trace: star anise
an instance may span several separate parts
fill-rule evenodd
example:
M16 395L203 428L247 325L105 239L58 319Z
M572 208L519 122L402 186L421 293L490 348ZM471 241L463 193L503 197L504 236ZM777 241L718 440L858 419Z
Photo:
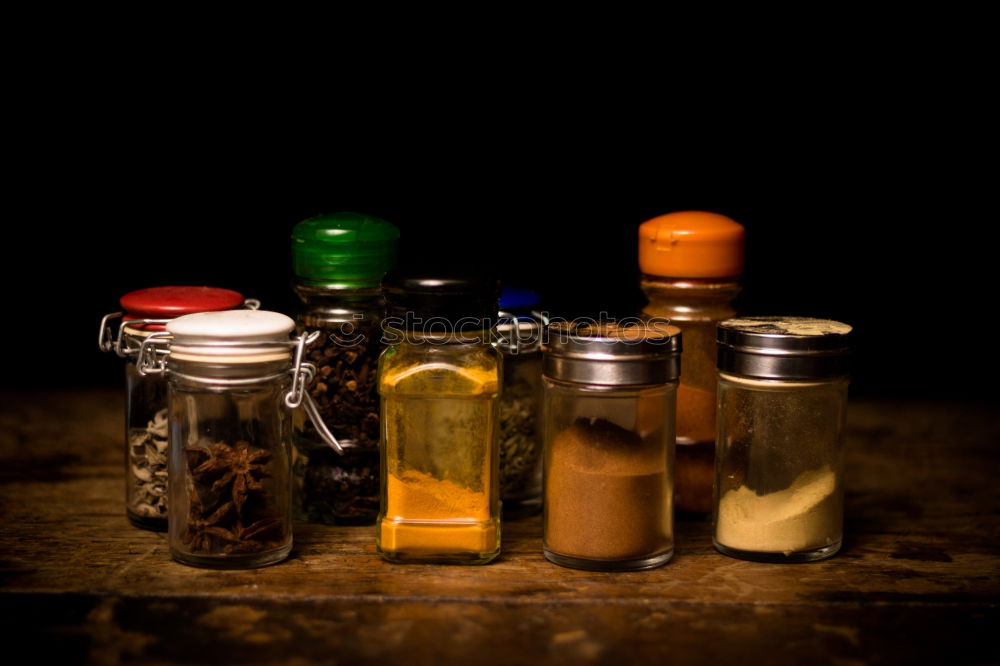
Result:
M190 497L190 507L186 527L181 537L183 543L187 544L193 552L208 552L212 550L213 537L224 540L229 531L220 526L230 515L233 510L233 502L224 503L209 515L205 517L205 509L197 493L192 491Z
M276 518L265 518L245 527L238 523L230 530L217 529L211 533L226 542L225 552L230 554L235 553L251 553L278 547L281 541L283 529L282 522Z
M263 487L260 480L271 476L266 465L272 458L271 453L263 449L252 450L248 442L241 440L231 447L223 443L208 444L207 451L210 457L193 469L192 474L197 478L214 480L210 490L220 492L229 487L233 502L238 513L242 512L243 505L251 492L263 492Z

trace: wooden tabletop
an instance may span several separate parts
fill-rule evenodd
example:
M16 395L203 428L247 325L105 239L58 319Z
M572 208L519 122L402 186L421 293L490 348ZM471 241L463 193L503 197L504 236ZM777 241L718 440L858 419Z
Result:
M1000 547L1000 483L997 478L1000 422L987 406L857 401L850 405L845 540L841 554L822 563L791 565L759 564L726 558L713 550L707 523L678 523L676 557L662 569L631 573L591 573L560 568L543 560L538 518L504 523L502 557L488 566L389 565L375 555L373 529L296 524L294 553L285 563L261 570L223 572L185 567L170 560L164 535L135 529L124 518L122 395L112 391L3 395L0 419L0 594L5 655L23 655L24 663L173 664L213 663L366 664L626 664L816 664L1000 663Z

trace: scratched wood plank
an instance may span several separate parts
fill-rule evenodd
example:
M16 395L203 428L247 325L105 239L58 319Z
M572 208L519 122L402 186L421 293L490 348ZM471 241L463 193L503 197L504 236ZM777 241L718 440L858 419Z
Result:
M121 395L113 391L3 396L0 420L0 601L14 641L47 645L55 659L101 663L197 663L225 658L246 663L277 663L292 654L306 663L366 663L404 655L410 663L440 663L476 653L482 663L522 663L542 656L553 663L627 662L672 656L697 664L725 658L788 664L807 658L832 662L931 663L950 641L961 641L963 657L950 652L950 662L985 663L1000 656L987 637L1000 608L1000 485L993 482L999 426L987 407L870 402L853 405L849 417L846 542L842 553L828 562L789 566L758 564L724 558L712 549L707 524L679 523L675 560L659 570L621 574L581 572L554 567L541 557L539 519L505 523L503 557L486 567L392 566L375 556L372 529L297 525L293 557L278 566L247 572L220 572L187 568L170 561L164 536L130 528L122 513Z

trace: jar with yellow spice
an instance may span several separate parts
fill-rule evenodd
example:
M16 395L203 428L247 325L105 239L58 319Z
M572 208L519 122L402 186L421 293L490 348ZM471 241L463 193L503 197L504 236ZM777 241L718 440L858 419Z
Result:
M423 562L483 564L495 558L500 551L499 453L497 437L501 367L500 355L491 344L491 332L496 323L499 281L479 276L416 275L393 270L382 281L388 312L383 324L387 347L380 357L378 389L381 399L381 498L377 529L377 550L383 558L395 562Z
M733 302L740 290L739 280L744 264L744 227L728 217L710 212L684 211L660 216L644 222L639 228L639 259L642 289L649 300L643 311L644 316L667 319L683 331L682 375L677 393L675 491L675 505L679 514L707 518L712 509L716 424L715 338L717 322L736 315Z

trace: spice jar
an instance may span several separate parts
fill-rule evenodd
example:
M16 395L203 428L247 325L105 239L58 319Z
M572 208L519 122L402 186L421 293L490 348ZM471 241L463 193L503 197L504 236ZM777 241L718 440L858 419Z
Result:
M499 443L500 470L499 483L504 519L535 515L541 510L542 460L541 416L542 400L541 378L542 372L541 343L546 317L535 310L542 299L537 293L523 289L503 288L500 299L500 319L497 327L498 339L497 348L503 353L503 389L500 396Z
M665 564L673 555L673 455L675 431L675 404L681 345L680 331L675 327L663 325L618 326L610 323L586 326L561 323L549 326L544 352L545 432L544 467L544 554L551 562L568 567L606 571L647 569Z
M101 320L99 346L102 351L115 353L128 361L125 366L125 440L126 516L135 527L160 531L167 530L168 503L167 489L167 387L165 379L159 375L142 376L136 369L135 360L142 341L152 333L164 331L164 324L176 317L199 312L236 309L242 306L256 308L260 304L255 301L244 301L243 295L231 290L207 287L182 287L169 286L143 289L127 293L119 299L123 311L107 315ZM117 333L111 329L113 320L119 324Z
M645 316L665 319L681 328L684 337L683 372L677 394L677 431L675 499L678 512L693 517L707 517L711 512L714 468L716 389L715 364L715 330L718 322L736 315L732 302L740 291L738 280L744 265L744 227L727 217L709 212L685 211L660 216L647 221L639 227L639 258L642 288L649 301L643 311Z
M380 357L379 382L382 410L381 508L377 525L377 551L388 561L484 564L496 557L500 548L497 427L501 365L499 352L491 345L492 328L495 324L499 286L496 280L474 276L416 275L391 271L382 282L387 304L386 333L390 344Z
M178 318L166 324L166 332L150 334L141 345L137 367L141 373L167 375L169 388L170 429L169 446L169 550L176 561L192 566L232 569L259 567L284 560L292 546L291 469L291 412L301 404L310 405L304 388L315 369L302 361L306 345L319 335L289 339L295 322L280 313L258 311L203 312Z
M330 524L373 525L379 509L379 410L376 380L378 357L382 349L380 323L385 308L379 281L394 262L399 233L396 227L381 219L356 213L338 213L314 217L297 224L291 236L295 290L302 304L296 320L299 332L320 331L320 337L307 353L308 361L317 367L317 376L307 389L319 407L320 413L344 449L344 455L335 454L322 440L311 423L300 414L295 423L294 471L296 512L301 519Z
M767 562L804 562L824 559L835 554L841 545L843 516L842 448L848 389L848 340L851 327L835 321L793 317L748 317L724 321L718 327L718 441L714 511L714 545L721 553L738 558Z

